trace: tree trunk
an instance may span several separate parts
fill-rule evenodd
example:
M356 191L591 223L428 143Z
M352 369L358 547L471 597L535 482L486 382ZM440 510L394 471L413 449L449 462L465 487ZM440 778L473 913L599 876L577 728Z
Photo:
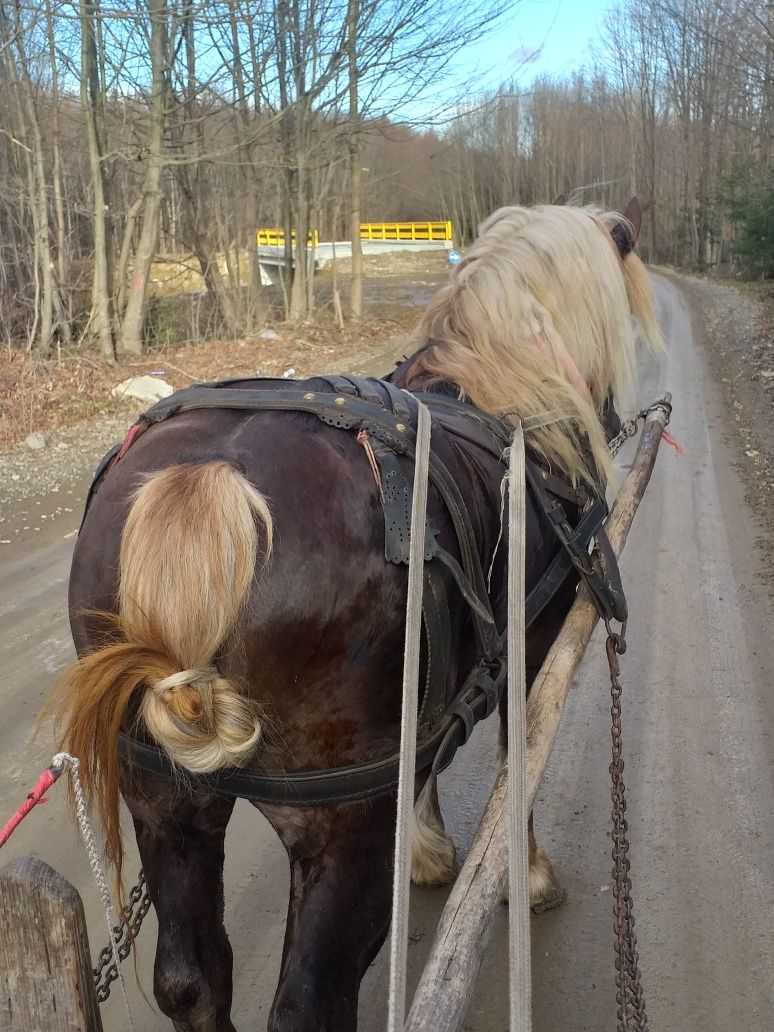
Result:
M53 169L52 173L56 224L56 270L55 301L60 338L65 345L70 345L72 338L69 307L66 291L67 275L65 239L65 220L62 178L59 87L51 1L47 0L46 9L47 33L51 74L51 96L53 112Z
M95 106L95 97L99 96L95 38L93 21L97 8L97 0L92 4L85 0L80 1L81 37L81 64L80 97L86 133L93 200L94 264L92 288L92 308L91 319L103 358L111 362L116 358L113 334L112 292L106 195L102 149Z
M360 231L361 215L361 165L359 139L358 83L357 60L357 30L360 7L360 0L349 0L347 16L349 95L349 112L348 143L350 167L350 235L352 256L351 261L351 281L350 312L353 320L358 320L362 314L363 272L363 257Z
M163 146L166 88L167 0L147 0L151 31L150 50L151 54L152 86L149 106L150 124L148 143L148 164L143 189L143 221L141 234L135 255L133 272L121 332L120 350L133 354L141 354L143 349L143 328L146 314L148 278L157 249L164 165Z
M258 217L258 195L256 188L258 165L258 148L256 139L255 122L251 115L245 82L246 77L242 59L238 11L234 0L229 0L229 16L232 43L234 79L237 97L237 119L242 186L245 207L244 218L241 228L237 235L242 247L247 250L249 271L244 324L245 332L250 336L266 315L255 237ZM254 49L254 34L252 22L248 26L251 46L254 81L253 86L257 103L260 78L259 68Z
M308 256L307 241L309 229L308 186L308 174L303 162L303 158L297 149L296 155L297 169L296 213L294 221L295 237L293 274L291 284L288 318L292 321L301 321L308 315L306 286L308 271Z
M12 70L20 88L17 95L20 125L26 124L26 134L30 144L26 147L30 212L34 231L35 279L35 312L32 328L29 334L29 348L36 347L45 357L50 354L53 332L54 284L48 211L48 189L46 181L42 137L25 47L26 38L18 10L13 35L18 62L11 56ZM4 11L2 17L3 28L7 30Z
M231 337L237 337L239 333L239 320L233 296L220 271L216 250L206 235L194 228L194 252L200 265L206 288L215 301L216 305L224 324L227 334Z
M138 197L131 204L126 214L122 244L116 269L115 280L118 285L117 289L116 306L119 312L123 312L126 299L128 266L132 240L136 218L143 204L143 197Z

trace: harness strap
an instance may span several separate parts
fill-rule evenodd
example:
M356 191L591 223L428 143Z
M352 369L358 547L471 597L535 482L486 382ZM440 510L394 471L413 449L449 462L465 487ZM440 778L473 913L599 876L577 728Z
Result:
M443 572L435 562L426 562L424 570L423 615L425 633L426 681L419 716L419 727L435 728L443 716L446 706L446 695L451 649L452 634L447 591Z
M383 508L385 523L385 557L390 563L408 563L409 553L410 495L408 485L398 458L388 446L378 442L372 445L372 450L380 466L382 488L384 497ZM468 576L459 563L449 552L441 547L436 539L437 532L431 521L425 523L425 561L437 559L446 566L454 578L461 593L480 621L494 625L494 619L488 600L488 594L478 595ZM468 540L472 539L472 532L467 515L467 508L459 510L464 516L465 526L464 531ZM440 492L449 509L450 503L444 492ZM479 556L475 545L470 552L471 556ZM438 468L446 470L438 460Z
M496 627L486 586L486 581L467 509L458 486L443 463L431 452L430 469L432 482L441 496L451 517L460 548L463 569L472 589L471 594L481 605L472 607L474 629L479 652L486 661L492 663L502 652L502 641ZM436 555L449 566L453 573L457 562L439 547ZM461 587L461 579L457 577L458 583Z
M472 713L475 722L485 719L495 711L506 680L506 657L500 657L494 668L488 668L482 663L477 664L469 675L462 690L447 708L451 712L456 709L459 702L464 702ZM451 763L458 748L467 742L466 723L453 712L450 723L446 722L446 730L438 747L431 766L431 774L436 775L444 771Z
M475 595L460 565L453 556L434 541L434 549L431 556L444 564L451 573L459 589L478 621L485 626L495 627L495 621L490 609Z
M606 619L614 619L623 623L627 617L626 601L622 590L617 590L606 581L595 568L587 551L588 539L584 544L576 529L572 528L561 503L552 501L548 496L541 481L541 477L531 463L526 463L527 478L546 515L553 525L554 530L570 560L589 589L601 616ZM601 521L591 534L597 534ZM607 514L607 507L602 498L604 506L604 514Z
M429 460L432 424L429 409L420 403L418 410L417 445L411 508L412 508L405 630L401 715L400 756L395 842L390 955L390 973L388 1003L388 1032L404 1032L407 965L409 902L411 874L411 849L418 729L419 687L424 560L424 526L426 518L429 477Z
M424 391L412 395L432 407L434 419L447 429L450 433L487 450L501 460L503 452L509 446L510 436L509 428L500 420L475 408L463 400L434 392ZM464 415L465 424L453 420L453 415Z
M588 503L591 497L590 492L582 485L575 488L561 478L540 467L530 460L526 460L533 468L533 472L539 476L548 493L553 496L558 497L581 509Z
M382 506L385 526L384 542L385 558L388 562L399 564L408 562L409 548L411 507L408 486L398 458L392 449L376 439L370 445L379 466L383 500Z
M562 547L543 575L540 581L526 597L526 624L528 628L534 622L559 589L574 566L572 555L567 548ZM608 511L604 499L597 497L590 508L584 513L574 530L574 540L579 552L586 553L591 540L599 531Z
M625 623L628 616L628 609L622 584L619 565L604 526L600 526L595 534L598 555L603 576L603 582L609 589L614 598L615 604L614 616L620 622Z
M195 789L246 798L253 802L289 806L322 806L363 800L391 790L398 784L400 753L396 752L387 757L363 763L324 770L271 773L253 769L223 768L207 774L186 773L186 783ZM446 769L465 740L460 720L454 715L447 715L438 728L423 742L417 746L416 771L422 771L430 767L435 774ZM469 707L477 723L495 711L505 679L504 659L500 659L495 678L484 664L479 664L472 670L463 688L450 705L463 700ZM157 746L137 739L120 730L117 750L120 758L129 764L174 779L180 773L164 751Z

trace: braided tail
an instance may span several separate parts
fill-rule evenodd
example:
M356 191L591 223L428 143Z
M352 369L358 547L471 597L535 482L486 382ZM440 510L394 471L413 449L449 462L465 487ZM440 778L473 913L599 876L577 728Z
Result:
M136 493L121 538L118 614L107 617L116 630L116 640L78 660L66 673L60 698L52 707L63 725L62 744L80 759L83 786L98 803L106 833L108 857L120 872L122 855L119 822L117 738L132 699L139 700L138 715L153 738L178 766L197 774L246 763L254 751L262 731L257 705L217 670L216 656L229 634L236 629L248 597L262 549L264 558L271 552L273 522L265 499L229 462L177 465L151 475Z

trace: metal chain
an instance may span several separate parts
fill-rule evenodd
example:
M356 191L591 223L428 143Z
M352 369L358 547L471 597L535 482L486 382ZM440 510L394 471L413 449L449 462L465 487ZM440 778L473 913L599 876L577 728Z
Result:
M640 422L644 421L653 410L662 410L665 414L665 420L664 427L668 426L671 417L672 405L664 399L660 399L648 408L640 411L633 418L623 421L619 433L609 441L608 447L612 457L616 456L626 441L626 440L637 435Z
M607 444L612 457L615 457L623 446L627 439L636 436L640 420L644 418L646 414L644 411L639 413L631 419L622 422L621 429L617 435Z
M97 1000L100 1004L109 998L111 984L119 978L117 965L114 959L114 949L119 963L124 961L128 956L151 904L143 871L141 869L136 885L130 890L127 904L122 907L121 923L113 928L113 945L108 944L100 951L93 972Z
M612 761L610 765L613 829L613 843L612 847L614 890L614 916L617 1019L617 1032L648 1032L648 1023L642 986L634 918L629 854L628 825L625 814L626 807L622 749L620 668L618 657L626 651L625 625L620 634L613 633L608 625L606 649L610 672L612 704Z

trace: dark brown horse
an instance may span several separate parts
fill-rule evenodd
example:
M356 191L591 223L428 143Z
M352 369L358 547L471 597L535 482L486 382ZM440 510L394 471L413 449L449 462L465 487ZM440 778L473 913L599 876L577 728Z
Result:
M314 411L194 407L149 426L101 478L77 542L70 584L71 623L78 656L63 692L64 742L81 758L84 780L100 805L110 857L120 870L119 791L130 810L159 929L154 978L155 998L179 1031L231 1031L232 955L223 920L224 837L235 799L207 777L228 767L279 775L375 763L396 751L400 721L406 566L384 560L388 478L411 484L414 468L406 454L375 464L370 441L320 419ZM544 469L565 477L564 506L572 525L580 518L578 490L609 471L600 416L612 391L619 391L632 366L631 310L648 333L653 326L644 269L631 252L638 220L578 208L507 209L494 215L427 312L417 334L418 352L391 375L393 387L458 395L505 419L556 412L560 421L527 434L530 452ZM383 943L389 923L396 792L392 788L361 800L304 806L256 801L288 851L291 873L290 901L280 980L268 1024L276 1032L353 1032L361 978ZM434 418L433 446L465 502L478 565L490 575L488 603L500 634L505 622L505 558L500 541L502 464L497 446ZM442 705L454 699L482 655L476 618L447 563L440 576L447 599ZM453 877L454 853L438 813L435 786L426 764L417 776L418 810L412 872L419 883L439 883ZM533 678L572 603L577 581L567 576L530 628L527 643L528 674ZM534 589L560 549L544 511L531 493L527 505L527 591ZM429 494L428 515L439 548L467 570L450 505L436 485ZM126 763L116 749L121 731L160 749L174 765L173 774ZM531 837L532 902L548 907L562 898L550 863ZM306 399L329 393L331 384L317 378L292 386ZM289 387L270 382L233 384L231 392ZM425 648L424 673L438 669Z

